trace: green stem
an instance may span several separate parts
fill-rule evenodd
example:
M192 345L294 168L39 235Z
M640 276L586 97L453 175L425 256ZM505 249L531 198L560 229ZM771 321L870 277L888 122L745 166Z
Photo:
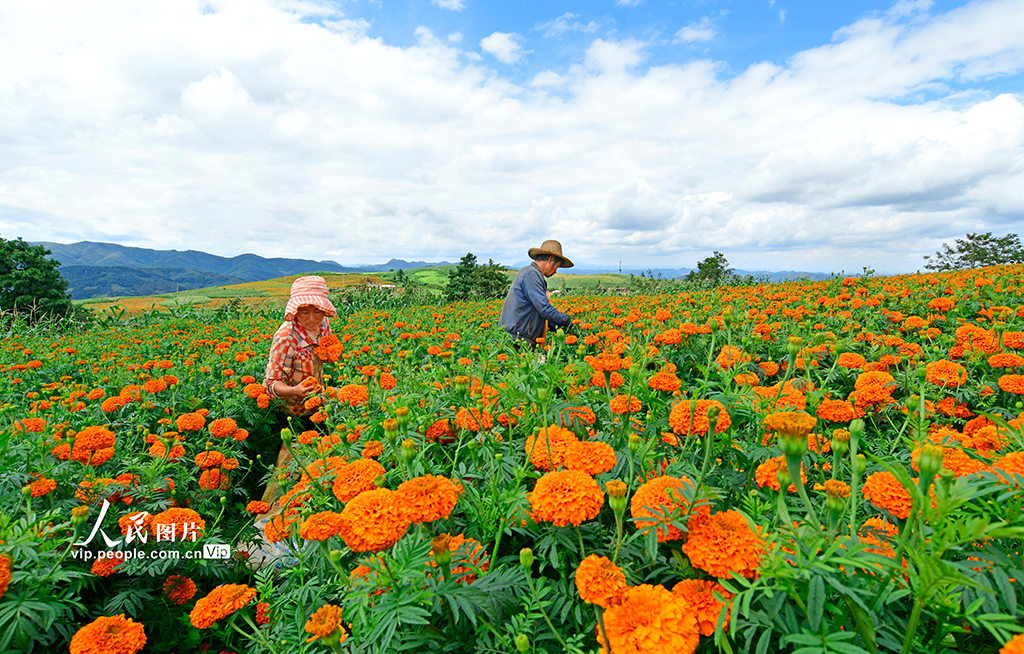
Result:
M551 631L564 650L569 650L568 646L558 632L554 627L546 610L543 606L538 595L530 573L526 570L526 578L532 594L535 601Z
M585 547L581 532L578 526L575 526L574 528L577 534L579 543L580 561L582 562L585 557Z
M915 634L920 617L924 607L924 592L915 600L910 619L907 626L907 631L901 652L901 654L908 654L913 644Z
M793 484L796 488L799 496L805 507L810 522L820 528L821 524L814 510L803 483L801 476L802 457L788 456L786 456L787 467Z
M604 642L607 654L612 654L612 647L608 638L603 618L603 609L596 605L594 607L597 618L597 622Z

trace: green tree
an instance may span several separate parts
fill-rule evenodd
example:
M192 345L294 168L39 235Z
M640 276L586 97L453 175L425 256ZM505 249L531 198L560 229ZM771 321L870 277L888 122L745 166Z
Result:
M1008 234L1003 237L993 237L991 231L983 234L970 233L963 239L955 239L956 247L952 247L943 242L942 249L933 255L924 255L926 269L936 271L960 270L1004 264L1024 263L1024 249L1017 234Z
M733 276L733 269L729 267L728 261L723 253L714 251L712 256L698 263L698 269L687 274L686 281L690 282L705 283L709 283L717 286L728 282Z
M51 251L42 246L32 246L19 237L15 240L0 239L0 310L25 315L32 321L46 317L66 316L75 312L67 290L68 282L58 272L59 262L46 257Z
M501 297L507 292L511 281L501 272L507 269L490 259L486 265L478 265L476 256L471 253L467 253L455 268L449 272L449 277L444 296L447 301L453 301L480 298L490 298Z

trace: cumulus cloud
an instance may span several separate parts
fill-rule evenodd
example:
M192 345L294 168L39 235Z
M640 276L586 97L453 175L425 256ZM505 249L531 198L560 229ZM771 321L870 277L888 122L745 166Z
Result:
M658 45L604 35L591 40L578 65L549 65L521 81L494 60L513 64L523 56L521 36L499 32L483 60L456 40L419 28L414 45L393 47L336 11L324 18L326 3L281 3L270 0L219 0L210 12L182 3L41 3L1 5L0 60L20 63L0 68L0 231L32 240L104 240L145 247L202 249L231 257L243 252L367 264L391 258L455 260L467 251L510 264L546 238L559 238L577 263L629 262L657 267L692 266L712 250L722 250L737 268L907 271L921 267L921 256L969 231L1017 232L1024 217L1024 96L984 91L987 80L1024 72L1021 0L976 1L942 14L918 2L868 15L781 64L762 62L736 72L711 59L670 61L650 55Z
M699 21L690 23L677 31L674 37L674 43L686 43L711 41L717 34L715 30L711 27L709 17L705 16Z
M521 58L524 54L521 47L522 37L514 33L495 32L480 41L480 46L483 51L489 53L503 63L512 64Z

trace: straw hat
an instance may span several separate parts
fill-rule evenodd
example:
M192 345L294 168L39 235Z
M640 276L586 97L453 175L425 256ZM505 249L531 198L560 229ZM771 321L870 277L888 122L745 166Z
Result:
M574 263L562 254L562 248L560 242L556 240L547 240L538 248L529 248L528 255L531 259L535 259L540 255L547 254L556 256L562 260L560 267L565 268L573 267Z
M336 316L336 311L328 296L328 289L325 279L320 276L304 276L296 279L292 284L290 297L285 308L285 321L294 321L296 312L301 306L308 305L316 307L330 317Z

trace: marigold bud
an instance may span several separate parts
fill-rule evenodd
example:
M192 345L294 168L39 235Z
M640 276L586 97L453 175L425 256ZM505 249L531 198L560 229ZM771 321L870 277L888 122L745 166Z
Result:
M529 637L525 634L518 634L515 638L515 642L517 650L522 654L524 654L529 651L530 647L530 642Z
M542 401L546 401L549 396L548 389L542 388L537 390L537 395L538 399Z
M859 453L856 458L856 470L858 474L862 474L866 471L867 461L865 455Z
M609 497L609 503L614 512L618 515L624 513L626 506L626 500L625 496L628 490L627 484L619 480L612 480L607 482L605 487Z
M431 547L432 554L437 564L442 566L450 564L451 559L451 552L450 547L451 535L444 533L437 536L432 540Z
M286 428L282 428L280 433L282 442L291 443L293 434L290 429ZM209 447L213 444L208 442L207 447Z
M402 442L401 455L403 461L408 462L415 458L416 454L415 444L412 439L407 439Z
M520 552L520 562L523 567L529 571L532 567L533 561L533 553L531 548L522 548Z
M943 448L930 442L922 448L917 460L917 464L922 476L933 477L943 468Z
M631 433L628 438L628 445L630 452L634 454L638 451L640 444L640 439L639 435L635 433Z

